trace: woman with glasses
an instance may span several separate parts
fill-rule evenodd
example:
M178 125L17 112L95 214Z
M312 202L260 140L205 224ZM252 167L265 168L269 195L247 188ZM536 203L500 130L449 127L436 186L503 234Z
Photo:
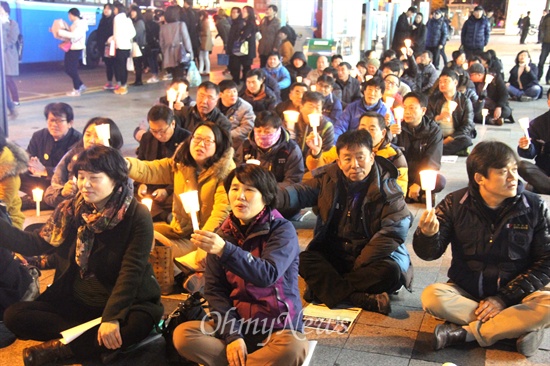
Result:
M232 211L217 231L197 230L191 237L192 243L207 252L205 278L205 296L210 306L211 321L192 321L183 323L175 329L173 340L174 345L180 355L191 361L207 365L302 365L308 352L308 343L302 329L302 308L297 279L299 246L295 229L275 208L277 194L277 184L273 175L265 168L250 164L245 164L238 167L226 178L224 184Z
M197 126L190 137L179 146L173 157L150 161L143 161L133 158L127 158L130 178L145 184L173 184L174 188L172 212L173 216L170 224L160 223L155 223L155 239L163 245L172 247L172 256L178 258L191 272L204 269L203 260L207 254L203 251L198 249L189 241L193 230L191 218L184 210L180 194L197 189L199 198L200 210L197 214L200 228L206 231L213 231L223 222L229 211L229 207L225 190L223 186L223 180L235 166L233 159L233 150L229 133L212 122L206 122Z

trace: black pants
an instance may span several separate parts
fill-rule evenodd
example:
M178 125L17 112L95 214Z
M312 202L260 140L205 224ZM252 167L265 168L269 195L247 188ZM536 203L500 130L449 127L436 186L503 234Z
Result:
M151 74L156 75L154 76L158 75L159 71L159 67L158 60L159 49L157 48L148 48L147 46L145 55L147 58L147 64L150 70Z
M65 73L72 79L73 87L77 91L83 83L82 82L79 76L78 70L79 62L82 52L82 50L70 50L65 53L64 64L65 69Z
M443 155L456 155L458 152L467 148L473 144L471 137L465 135L461 135L456 137L450 142L444 143L443 148Z
M489 98L485 98L484 103L474 103L474 122L480 124L483 122L482 109L488 109L488 114L487 118L491 117L492 118L495 110L498 106L494 101ZM512 111L510 107L507 105L501 108L501 118L506 119L510 117Z
M242 81L245 82L246 80L246 75L251 68L252 63L252 59L248 56L240 56L230 55L228 68L229 68L233 81L238 84ZM240 73L241 75L241 65L242 67L242 71L243 75L241 80Z
M303 277L310 289L318 299L330 308L345 300L354 292L363 292L375 294L385 292L393 292L400 288L401 271L399 265L391 259L382 259L355 270L349 270L349 265L328 253L312 250L306 250L300 254L299 274Z
M106 77L108 82L112 82L113 78L115 74L115 58L113 57L103 57L103 60L105 64L106 73Z
M437 70L438 68L439 70L440 51L439 45L435 47L426 47L426 49L430 51L432 53L433 57L433 64Z
M540 168L536 165L527 161L522 160L518 166L518 171L521 177L533 186L535 192L541 194L550 194L550 177Z
M6 76L6 86L11 96L12 101L15 102L19 102L19 98L18 89L13 76L7 75Z
M521 44L525 44L525 41L529 31L529 28L522 28L521 32L520 43Z
M137 83L141 83L142 81L142 75L144 67L144 62L145 60L143 56L139 56L141 57L134 57L133 60L135 72L135 82Z
M483 52L483 48L468 48L464 47L464 51L468 60L470 60L474 57L472 56L477 56Z
M60 332L101 316L104 309L91 307L81 304L71 297L67 297L49 301L36 300L32 302L19 302L11 306L5 311L4 320L6 327L20 339L30 339L40 341L46 341L60 338ZM142 311L130 310L124 320L120 322L120 332L122 339L122 350L139 342L148 336L154 326L153 318L148 314ZM71 350L76 357L87 357L111 351L103 346L99 346L97 339L98 326L92 328L70 343Z
M23 296L31 283L32 279L28 271L18 260L14 259L14 256L12 252L4 248L0 248L0 321L2 321L5 309L14 303L18 302Z
M130 50L126 50L116 49L115 62L115 78L122 86L126 86L128 77L127 64L127 60L130 55Z
M547 43L543 42L542 45L541 53L539 58L538 69L538 79L540 80L542 77L544 72L544 68L546 61L547 58L550 53L550 43ZM550 68L549 66L546 76L546 81L550 81Z
M260 58L260 68L262 68L266 67L267 63L268 55L261 55L259 56Z

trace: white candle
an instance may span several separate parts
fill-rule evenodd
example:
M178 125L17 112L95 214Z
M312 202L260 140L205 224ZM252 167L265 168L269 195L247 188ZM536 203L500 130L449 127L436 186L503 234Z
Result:
M448 105L449 113L452 114L454 112L458 105L457 102L450 100L452 101L448 101Z
M320 122L321 114L315 113L313 113L308 115L310 126L312 127L314 135L315 135L314 142L315 145L319 144L318 143L317 132L317 128L320 124Z
M283 112L284 118L286 122L287 129L290 131L294 131L295 123L297 123L300 113L297 111L289 110L287 110Z
M398 125L401 125L401 121L403 120L404 112L404 108L400 106L393 109L394 116Z
M365 77L365 81L368 81L374 77L371 75L366 75Z
M466 70L467 71L469 67L468 63L466 62L462 64L463 71L464 70Z
M178 87L178 89L175 101L179 101L182 99L183 95L185 92L187 87L186 84L182 83L180 83Z
M296 79L296 80L298 83L302 83L303 79L301 76L297 76Z
M407 54L407 48L405 47L403 47L399 50L401 50L402 54L406 56Z
M529 132L528 130L530 121L528 117L523 117L525 118L520 118L518 121L520 126L522 129L527 139L530 140Z
M247 161L246 159L246 164L251 164L260 166L259 165L262 163L259 160L255 159L248 159Z
M488 116L489 110L485 108L483 109L482 110L482 114L483 118L482 121L482 125L485 125L487 114Z
M387 109L390 110L393 106L395 99L396 98L389 96L387 96L383 99L385 99L384 105L385 104Z
M148 209L150 212L152 208L152 206L153 200L150 198L143 198L141 201L141 203L145 205Z
M199 202L198 191L196 190L192 190L179 195L183 205L185 211L191 216L193 229L195 231L200 229L198 221L197 214L200 208Z
M36 216L40 216L40 202L42 201L43 195L43 190L39 188L36 188L32 190L33 195L33 199L36 203Z
M110 124L106 123L104 124L95 125L95 130L99 140L101 140L101 143L105 146L111 146L109 145L110 133Z
M426 209L431 210L432 208L431 193L435 188L437 176L437 171L431 170L424 170L420 171L421 185L421 189L425 190L426 200Z
M171 88L169 89L168 89L166 93L167 95L167 99L169 103L169 108L172 109L173 109L174 102L176 101L177 95L178 94L177 90Z
M316 85L311 85L310 88L311 91L315 92L316 90Z
M409 39L405 39L404 42L404 44L406 48L410 48L412 43L413 42Z

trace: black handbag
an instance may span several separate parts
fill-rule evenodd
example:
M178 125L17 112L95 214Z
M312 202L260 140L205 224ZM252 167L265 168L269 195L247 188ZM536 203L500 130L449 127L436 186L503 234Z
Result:
M208 320L208 317L202 305L207 301L200 292L196 292L191 295L183 302L181 302L178 306L164 321L161 330L166 343L166 358L168 362L177 362L182 359L174 347L172 338L174 331L178 325L185 322L195 320Z

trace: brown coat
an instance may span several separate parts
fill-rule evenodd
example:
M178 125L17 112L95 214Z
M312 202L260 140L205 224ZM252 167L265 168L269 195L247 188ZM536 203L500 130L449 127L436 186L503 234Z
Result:
M200 47L201 51L207 51L211 52L213 48L213 42L211 32L209 19L205 18L204 20L200 22Z

